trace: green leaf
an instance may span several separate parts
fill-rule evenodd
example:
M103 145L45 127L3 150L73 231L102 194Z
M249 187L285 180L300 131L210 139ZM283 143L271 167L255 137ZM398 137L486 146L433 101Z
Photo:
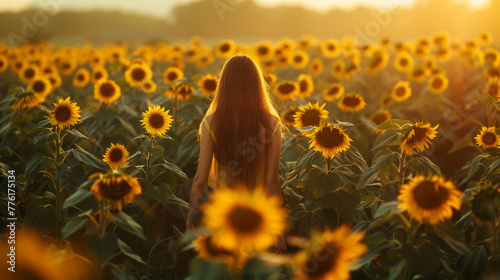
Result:
M36 153L27 164L26 166L25 177L26 182L28 182L32 180L38 172L44 169L48 163L49 162L49 158L40 154L41 153Z
M341 188L337 189L332 192L327 194L321 198L320 202L323 208L328 208L336 210L339 213L340 217L344 222L351 223L353 222L356 214L356 208L359 204L361 200L360 195L358 191L352 183L347 183Z
M427 157L423 156L422 157L414 158L410 161L408 165L419 175L430 176L437 175L441 175L441 173L440 168L431 161Z
M330 193L340 187L341 184L341 180L338 174L332 172L326 173L322 170L318 168L314 167L309 171L305 183L307 192L312 194L315 199L319 199L329 193Z
M313 164L317 159L321 157L321 153L317 151L313 150L304 150L300 155L297 161L296 166L299 171L308 168L313 165Z
M460 254L467 255L471 253L471 252L467 244L463 242L460 232L450 221L446 221L445 223L441 223L434 226L429 226L428 231L438 236L450 246L455 251Z
M400 143L403 136L402 133L399 132L393 129L387 129L377 136L376 140L372 149L372 151L377 149L385 145L397 145Z
M168 202L172 196L173 192L172 188L168 185L164 183L161 184L157 186L151 185L150 185L146 188L146 192L149 197L151 197L159 202L164 206L166 207Z
M85 150L76 144L75 143L75 147L72 151L72 152L76 159L77 159L83 163L87 164L98 169L104 170L108 169L108 166L98 158L94 155Z
M487 94L479 94L481 95L476 95L477 98L481 101L492 104L497 100L492 96Z
M156 145L158 146L153 146L155 147L148 146L147 151L148 152L154 156L159 157L163 155L165 151L165 149L160 145Z
M303 128L298 128L299 131L311 131L315 128L313 126L309 125L310 126L301 127Z
M137 133L132 125L128 122L122 119L121 117L117 116L116 115L116 119L118 119L122 126L132 135L137 135Z
M83 218L78 215L75 215L68 221L62 229L61 232L63 236L64 240L80 229L89 221L86 217Z
M125 254L125 255L138 262L146 265L146 264L140 256L133 252L131 248L124 242L120 239L118 237L117 242L118 248L119 248L121 252Z
M373 259L385 251L393 248L397 243L393 240L389 240L385 238L384 234L380 231L376 231L366 236L363 241L369 248L368 252L364 255L358 260L353 263L353 269L358 269L364 266L368 267L371 263Z
M84 135L79 131L76 129L70 129L72 130L68 130L67 132L72 135L79 138L89 139L88 137Z
M165 160L164 161L163 166L165 167L166 171L170 171L172 173L176 175L184 181L184 183L187 183L188 179L189 180L186 174L176 165Z
M85 188L79 188L79 189L65 200L63 205L63 209L73 206L83 201L89 197L90 197L94 194L92 192Z
M131 141L133 141L139 139L146 138L148 137L144 134L140 134L142 135L137 136L130 140Z
M120 210L112 219L113 223L114 223L119 227L124 230L137 236L145 240L147 240L144 233L143 228L131 217L125 213L121 211Z
M407 124L410 124L410 121L401 119L390 119L380 123L377 127L377 129L381 130L392 129L398 129Z
M344 122L337 120L337 124L340 126L347 127L353 126L355 125L349 122Z
M375 220L396 214L403 212L403 210L397 208L397 206L402 202L398 201L392 201L384 203L378 207L376 213L375 211L374 220Z
M362 187L366 185L371 183L383 170L392 164L399 159L399 154L388 149L382 149L376 154L373 160L372 166L363 172L358 183L358 186Z
M172 214L174 217L179 218L186 219L189 208L189 204L185 201L172 194L172 196L168 202L167 204L167 208L170 214Z

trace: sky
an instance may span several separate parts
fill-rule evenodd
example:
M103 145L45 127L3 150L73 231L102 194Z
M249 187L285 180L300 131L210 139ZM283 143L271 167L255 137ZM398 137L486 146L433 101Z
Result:
M40 6L47 5L52 2L59 2L62 10L87 10L91 9L120 10L130 12L139 12L144 14L148 14L160 17L168 15L170 10L176 5L195 1L197 0L0 0L0 11L18 11L23 9L30 5ZM385 8L393 2L402 6L410 6L415 0L318 0L253 0L261 5L266 6L274 6L282 4L293 5L299 5L320 11L333 7L338 7L347 9L356 7L356 6L365 4L381 8ZM468 2L473 7L480 7L486 4L490 0L456 0ZM236 6L239 0L213 0L214 2L219 1L223 3L235 3Z

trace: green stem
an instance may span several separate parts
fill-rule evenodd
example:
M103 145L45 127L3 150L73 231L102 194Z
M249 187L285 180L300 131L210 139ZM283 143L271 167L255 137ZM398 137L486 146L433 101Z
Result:
M150 173L151 165L152 155L148 150L146 169L146 182L145 189L147 188L150 182L150 177L151 177ZM154 146L154 141L155 143L154 136L151 136L151 138L149 138L150 146L152 149ZM143 197L145 201L146 202L147 202L147 198L146 191L144 191Z
M402 153L400 157L399 166L399 186L402 186L404 182L405 170L406 159L406 155L405 155Z
M327 168L327 173L329 173L331 169L331 166L333 161L333 157L331 158L326 158Z
M60 159L61 155L60 153L61 145L60 130L58 126L56 124L56 137L57 137L55 145L56 151L56 178L55 176L56 183L55 188L56 210L56 220L57 218L56 227L56 240L60 240L61 238L61 224L62 216L61 189L62 189L60 180L57 178L57 174L60 164Z

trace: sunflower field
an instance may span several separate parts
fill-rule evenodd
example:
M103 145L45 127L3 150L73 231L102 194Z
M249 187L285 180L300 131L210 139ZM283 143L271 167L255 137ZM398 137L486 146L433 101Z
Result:
M174 44L161 43L135 46L117 43L103 46L54 46L47 41L16 46L0 45L0 154L2 227L0 279L406 279L500 279L500 42L487 31L465 40L458 40L445 31L400 42L389 38L366 44L352 37L321 39L308 35L298 38L240 44L230 39L211 45L199 36ZM198 130L217 87L219 72L227 59L242 52L259 63L286 128L281 146L280 175L284 205L260 191L251 192L223 188L204 202L201 226L186 232L191 187L200 149ZM284 234L288 250L279 254L274 252L275 235Z

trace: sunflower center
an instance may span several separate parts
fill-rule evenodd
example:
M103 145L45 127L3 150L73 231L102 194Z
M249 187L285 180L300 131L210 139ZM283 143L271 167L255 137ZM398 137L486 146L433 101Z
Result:
M149 83L145 83L144 86L145 89L151 89L152 87L153 86Z
M302 270L305 272L309 279L320 279L337 264L337 261L340 251L338 244L334 243L326 243L321 250L317 250L309 257L305 261L302 266Z
M63 122L69 120L71 116L71 111L69 107L63 105L57 107L54 112L55 117L57 120L58 121Z
M327 48L329 52L330 51L331 52L335 50L335 46L332 44L328 44Z
M488 131L489 132L485 132L482 137L483 143L485 143L487 145L494 145L497 141L497 135L493 133Z
M285 113L284 118L287 122L292 123L294 122L294 116L296 113L296 111L294 110L290 110Z
M305 92L308 88L308 84L306 80L302 80L301 82L300 80L299 87L300 85L300 90L301 92Z
M0 68L4 66L4 64L3 60L0 60Z
M343 104L347 106L348 107L354 107L360 104L360 99L354 96L348 96L343 99Z
M105 97L110 97L114 95L115 94L115 90L114 86L108 83L105 83L101 85L100 90L101 95L103 95Z
M229 44L225 43L221 45L219 49L221 50L219 51L225 52L229 51L230 48Z
M308 125L315 126L319 125L321 120L319 111L314 109L312 110L306 110L302 116L301 119L303 125L306 126L310 126Z
M174 81L178 78L178 74L175 72L170 72L169 74L168 72L167 79L170 81Z
M304 59L300 56L294 56L294 62L297 63L301 63L303 60Z
M42 81L35 81L33 85L33 90L38 93L44 91L46 86L45 87L45 83Z
M287 83L287 84L280 85L278 89L280 93L285 94L289 94L293 92L295 88L292 84Z
M46 67L45 69L44 67L43 73L47 74L51 74L52 73L52 69L50 67Z
M424 74L423 70L419 69L418 69L414 71L414 75L417 76L422 76Z
M150 116L149 121L149 122L152 127L157 129L163 127L164 121L164 119L162 115L158 114L154 114Z
M77 76L77 80L80 81L84 81L85 77L84 79L84 75L80 74L78 75Z
M264 55L268 54L269 53L269 49L266 47L263 46L259 47L257 51L258 51L259 54Z
M102 78L103 76L104 75L100 72L96 72L94 75L95 80L98 80Z
M396 91L396 95L399 96L404 96L406 92L406 91L405 87L401 86L402 87L398 87L398 89Z
M108 199L115 200L113 201L118 201L122 199L130 192L132 188L128 182L127 180L123 179L119 180L111 180L106 182L106 183L102 181L100 182L99 183L99 190L102 196Z
M438 89L442 87L443 83L442 79L438 78L437 78L433 80L432 85L433 88L437 88Z
M233 227L233 229L240 233L246 234L254 232L260 228L263 222L263 219L261 215L252 209L248 207L242 206L236 206L230 213L228 219L229 224Z
M489 54L485 55L485 60L489 60L494 62L495 60L496 62L496 55L493 53L487 53Z
M133 79L137 81L141 81L145 78L146 74L144 70L140 68L136 68L132 70L131 75Z
M329 95L335 95L339 92L340 88L336 86L331 88L330 89L328 92Z
M110 153L109 158L110 156L111 161L115 162L119 162L123 157L123 152L118 148L114 148Z
M400 60L400 65L403 66L407 66L409 64L408 60L403 58L403 59Z
M421 141L426 138L427 132L427 128L415 127L413 129L415 133L414 134L407 142L412 144L417 143Z
M35 71L33 69L29 68L24 71L24 75L26 78L30 78L34 77L35 73Z
M387 120L387 118L386 114L380 113L376 115L370 120L377 125L381 124L383 121Z
M205 89L212 92L213 91L215 91L217 85L216 81L212 79L207 79L209 80L205 80L204 85Z
M331 129L327 127L321 129L317 134L315 138L316 142L323 147L328 148L332 148L337 147L342 145L344 138L344 136L339 129L335 128Z
M71 68L71 64L67 63L69 62L65 62L63 63L61 68L65 70L70 69Z
M496 83L494 83L489 86L488 94L494 97L496 97L498 94L500 89L498 84Z
M448 199L449 193L446 188L443 187L438 184L428 181L423 181L416 186L413 191L413 195L416 202L418 206L427 210L431 210L437 208L443 204Z
M378 56L375 56L371 63L371 66L374 67L375 67L382 63L383 60L382 57Z

